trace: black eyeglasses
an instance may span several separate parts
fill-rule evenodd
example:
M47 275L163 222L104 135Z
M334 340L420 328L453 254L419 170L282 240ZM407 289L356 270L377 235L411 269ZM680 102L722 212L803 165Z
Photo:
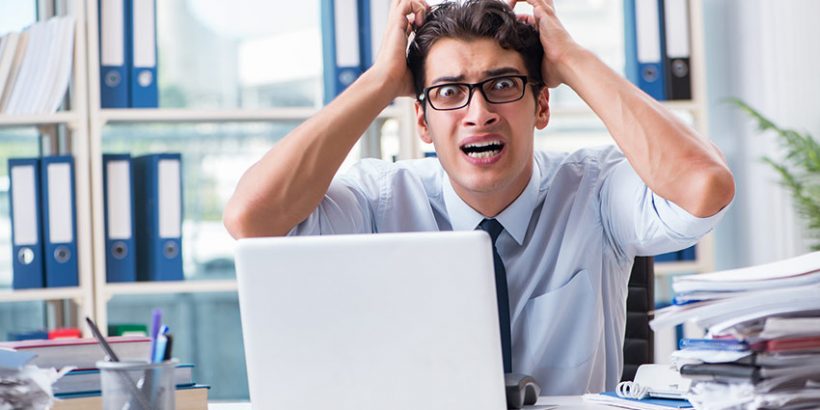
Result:
M471 84L465 83L447 83L426 88L417 98L422 102L427 101L433 109L442 111L459 109L469 105L475 89L479 89L487 103L500 104L517 101L524 97L528 80L526 75L511 75L490 78L480 82ZM538 83L530 83L535 87Z

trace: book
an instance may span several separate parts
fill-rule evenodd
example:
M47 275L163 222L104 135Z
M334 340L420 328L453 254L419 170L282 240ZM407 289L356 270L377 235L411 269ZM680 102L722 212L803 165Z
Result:
M70 82L73 63L76 19L72 16L55 16L46 21L34 23L21 33L15 33L0 57L0 112L7 114L40 114L56 112L62 103Z
M19 33L11 32L2 37L2 44L0 47L0 98L4 93L4 91L8 82L7 80L11 73L16 53L18 42L20 35Z
M56 394L84 393L91 394L99 394L101 390L101 373L99 369L78 369L69 372L52 385L53 391ZM176 366L174 373L174 384L178 387L189 387L195 384L193 377L194 364L180 364Z
M43 368L59 368L71 366L81 369L95 369L97 361L105 360L105 353L94 338L84 338L82 339L29 340L10 342L0 342L0 348L31 352L38 356L30 363ZM150 357L151 339L147 337L131 336L123 336L121 337L110 337L106 339L122 361L132 360L146 361Z
M184 388L177 388L175 396L175 406L176 410L208 410L208 391L210 387L206 385L195 385ZM81 394L73 395L57 395L51 410L103 410L103 401L101 395L98 393L91 395L85 395Z
M82 337L80 329L75 328L57 328L59 329L54 329L48 332L47 337L49 339L77 339Z
M137 324L124 323L120 324L108 324L108 335L113 336L148 336L148 329L147 325L143 324Z
M693 338L682 338L679 342L679 348L682 350L688 349L701 350L737 351L748 351L749 347L748 344L740 340L732 339L715 339Z

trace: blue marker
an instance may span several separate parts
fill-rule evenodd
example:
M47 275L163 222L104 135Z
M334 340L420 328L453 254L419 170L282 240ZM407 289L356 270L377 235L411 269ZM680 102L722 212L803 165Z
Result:
M168 340L167 336L169 329L167 325L162 325L156 340L156 349L153 355L152 360L153 363L158 363L162 362L166 352Z
M153 362L153 358L155 357L157 349L157 341L162 323L162 310L157 308L153 310L152 314L152 318L151 339L152 340L151 347L151 354L149 358L149 361Z

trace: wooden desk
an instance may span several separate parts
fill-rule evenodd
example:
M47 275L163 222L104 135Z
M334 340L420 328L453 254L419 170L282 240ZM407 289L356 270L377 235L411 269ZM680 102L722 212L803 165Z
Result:
M594 404L583 401L582 396L545 396L539 398L538 403L534 406L525 407L525 409L538 410L558 409L563 410L611 410L614 408L599 404ZM209 403L208 410L251 410L251 405L247 402L241 403L214 402Z

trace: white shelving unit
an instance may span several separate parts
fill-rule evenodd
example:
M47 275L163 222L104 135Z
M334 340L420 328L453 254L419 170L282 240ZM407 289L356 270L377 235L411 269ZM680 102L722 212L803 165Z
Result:
M703 36L703 0L690 0L691 56L692 100L684 101L663 101L663 105L673 111L691 115L694 127L698 131L703 135L708 135L709 126L706 75L706 61L705 44ZM656 262L655 267L655 272L658 276L692 273L706 272L714 270L715 265L714 248L714 234L708 234L696 246L696 261L670 262ZM576 137L547 136L544 145L558 149L576 149L592 145L614 144L612 137L608 135ZM550 107L552 118L589 118L596 114L587 106L569 108L561 107Z
M100 101L98 56L97 0L84 0L86 17L86 43L88 67L88 120L89 124L88 155L91 169L96 171L90 174L90 195L92 208L96 210L92 216L93 260L95 308L95 319L103 332L107 327L107 304L113 296L124 295L219 292L236 292L236 280L216 280L212 281L194 280L174 282L142 282L110 284L106 282L103 204L102 163L102 143L104 127L108 124L143 123L222 123L304 121L314 115L319 109L307 108L233 109L223 110L155 109L100 109ZM381 112L378 119L394 119L398 121L402 136L399 158L412 158L420 155L415 141L411 100L401 99Z
M236 292L235 280L194 280L178 282L143 282L106 284L102 167L102 144L104 127L109 124L278 122L304 121L317 112L315 108L289 108L214 110L161 109L100 109L97 0L64 0L66 12L75 16L77 21L74 64L71 88L71 110L48 115L28 116L0 116L0 127L46 127L63 124L70 133L70 151L75 159L75 173L80 286L76 288L0 292L0 302L74 300L79 306L78 316L93 316L103 330L107 329L107 303L113 296L124 295L218 292ZM708 127L703 40L702 0L691 0L693 101L665 102L668 108L690 114L697 129L705 134ZM420 145L416 133L412 99L400 99L380 114L379 119L398 121L399 159L421 157ZM655 268L658 275L709 271L714 267L713 239L710 234L699 243L695 262L658 263ZM570 108L555 106L550 108L553 118L587 118L595 114L587 107ZM571 145L572 141L562 141L565 147ZM591 139L581 139L585 146ZM609 142L604 137L599 142Z
M51 114L35 115L10 115L0 114L0 126L5 127L19 127L32 126L55 125L65 125L70 129L76 129L81 126L80 123L86 120L80 117L75 111L66 111Z
M90 176L88 153L87 102L87 63L85 29L86 23L83 0L64 0L60 14L72 15L76 20L73 65L70 89L70 110L51 114L37 115L0 115L0 128L65 126L68 132L69 148L67 152L59 152L73 155L75 162L76 227L79 276L79 287L4 291L0 293L0 303L31 301L50 301L73 300L77 306L77 324L84 316L93 316L94 305L91 235ZM50 17L53 11L50 7L40 7L40 20Z
M104 125L108 123L178 123L225 122L258 122L281 121L305 121L320 110L311 108L272 108L270 109L262 109L246 110L242 109L220 110L157 109L110 109L100 110L97 114L97 120ZM378 117L382 119L396 118L401 112L401 108L392 106L386 108Z
M683 102L672 101L664 104L671 109L685 111L692 115L695 128L703 135L708 135L709 129L706 72L706 57L704 33L703 0L690 0L691 54L690 64L692 83L692 100ZM715 267L714 245L714 235L710 233L700 240L696 248L696 262L661 262L655 264L655 270L658 275L689 273L699 273L713 271Z
M237 290L237 280L229 279L224 280L196 280L180 281L160 282L124 283L108 284L105 288L105 293L108 298L118 295L168 294L175 293L197 293L220 292L233 292Z
M80 303L89 295L85 295L83 287L70 287L68 288L49 288L37 289L15 290L8 290L0 291L0 302L6 303L11 302L25 302L48 301L75 300L73 301Z

